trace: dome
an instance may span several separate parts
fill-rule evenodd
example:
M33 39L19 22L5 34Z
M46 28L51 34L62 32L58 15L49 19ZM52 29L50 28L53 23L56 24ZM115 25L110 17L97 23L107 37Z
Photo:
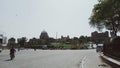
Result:
M47 33L45 30L40 33Z
M40 37L40 39L48 39L49 37L47 32L46 31L42 31Z

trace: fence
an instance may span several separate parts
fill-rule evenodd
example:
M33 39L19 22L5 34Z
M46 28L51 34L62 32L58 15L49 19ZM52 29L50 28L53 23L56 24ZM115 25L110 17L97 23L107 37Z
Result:
M120 60L120 37L118 37L114 38L111 42L105 43L104 42L103 51L104 55L106 55L113 58L118 59Z

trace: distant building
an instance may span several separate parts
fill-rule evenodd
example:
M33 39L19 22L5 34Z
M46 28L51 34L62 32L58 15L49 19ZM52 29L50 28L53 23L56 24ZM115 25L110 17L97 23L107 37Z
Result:
M6 37L2 34L0 34L0 44L6 44L7 42L7 37Z
M48 33L46 31L42 31L40 37L40 39L45 39L43 40L49 39Z
M49 43L49 37L47 32L46 31L42 31L40 35L40 41L42 45L48 45Z
M4 35L0 34L0 43L3 43L3 36Z
M3 36L4 35L0 34L0 48L2 46L3 42Z
M99 33L96 31L94 32L91 33L91 34L93 42L98 43L102 43L107 40L109 39L109 35L108 31L107 31L103 33Z
M7 42L7 37L4 36L3 39L3 44L6 44Z

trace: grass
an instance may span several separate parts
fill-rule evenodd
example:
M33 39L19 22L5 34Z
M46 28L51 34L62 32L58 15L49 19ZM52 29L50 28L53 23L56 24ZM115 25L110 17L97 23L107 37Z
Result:
M87 45L83 44L78 45L80 44L78 44L76 45L64 43L52 43L50 44L56 47L61 47L69 49L74 48L78 48L76 49L83 48Z
M72 44L60 43L52 43L50 44L56 47L60 47L67 48L71 48Z

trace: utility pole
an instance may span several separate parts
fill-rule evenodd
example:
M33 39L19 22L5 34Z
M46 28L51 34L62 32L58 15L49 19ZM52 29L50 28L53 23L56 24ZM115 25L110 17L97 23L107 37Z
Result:
M57 31L56 33L56 46L57 44Z

